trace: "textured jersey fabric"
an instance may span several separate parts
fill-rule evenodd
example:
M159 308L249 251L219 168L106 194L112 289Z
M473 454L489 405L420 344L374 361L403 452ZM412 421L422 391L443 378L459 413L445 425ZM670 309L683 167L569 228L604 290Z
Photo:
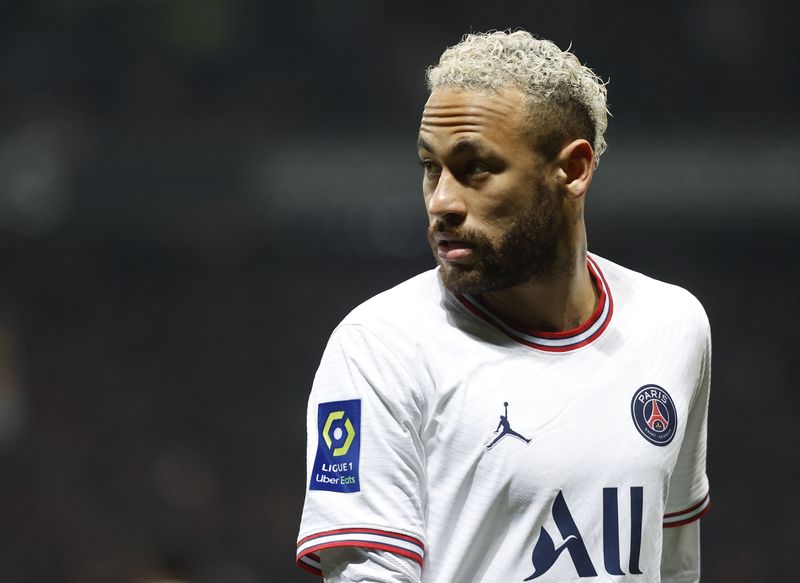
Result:
M372 298L351 312L333 332L316 375L308 406L308 481L297 551L298 565L320 575L320 551L352 546L391 553L419 562L424 583L523 581L564 582L595 576L601 580L654 582L659 580L663 527L681 526L696 520L709 508L708 483L705 471L706 430L710 369L710 336L707 318L699 302L683 289L657 281L593 255L588 262L599 296L597 310L583 326L564 333L546 333L517 329L502 321L476 298L448 293L433 269Z
M325 583L421 583L421 566L411 559L386 551L377 551L365 548L351 547L337 547L324 550L320 553L322 569ZM661 573L661 583L700 583L700 537L699 520L679 527L664 530L662 550ZM606 579L617 580L612 576L608 575Z

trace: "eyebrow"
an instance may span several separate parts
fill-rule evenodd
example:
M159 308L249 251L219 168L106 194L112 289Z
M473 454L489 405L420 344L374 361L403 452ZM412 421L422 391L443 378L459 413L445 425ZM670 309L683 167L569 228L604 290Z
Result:
M479 143L471 140L465 139L454 144L449 153L450 156L458 155L466 153L483 153L487 150Z
M449 157L455 156L467 153L475 153L489 155L490 153L484 145L473 140L464 139L459 141L451 147L448 153ZM421 137L418 138L418 147L429 152L433 152L433 150L427 142Z

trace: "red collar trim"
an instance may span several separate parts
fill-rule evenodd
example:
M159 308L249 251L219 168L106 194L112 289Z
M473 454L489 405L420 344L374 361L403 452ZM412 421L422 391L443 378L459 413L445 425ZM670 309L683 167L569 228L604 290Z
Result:
M587 257L587 264L590 274L600 294L597 306L591 317L578 327L567 331L559 332L547 332L532 330L524 330L516 328L507 323L494 313L479 299L469 294L456 295L457 299L472 313L493 326L517 342L538 350L549 352L565 352L577 349L587 345L598 339L609 325L613 312L613 299L607 282L598 265L592 257Z

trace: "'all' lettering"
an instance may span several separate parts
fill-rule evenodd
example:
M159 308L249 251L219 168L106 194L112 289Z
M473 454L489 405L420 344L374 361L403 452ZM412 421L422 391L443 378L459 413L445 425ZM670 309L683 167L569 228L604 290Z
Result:
M557 549L551 536L545 528L541 527L538 539L531 554L534 571L525 581L529 581L538 578L549 570L566 549L579 577L596 577L597 572L592 562L581 534L570 512L562 492L560 490L553 503L552 512L553 519L564 542ZM603 558L605 571L611 575L625 575L621 565L620 557L618 492L617 488L603 488ZM628 574L637 575L642 574L639 564L642 534L643 500L643 487L630 487L631 506L630 511L630 523L631 531L628 567Z

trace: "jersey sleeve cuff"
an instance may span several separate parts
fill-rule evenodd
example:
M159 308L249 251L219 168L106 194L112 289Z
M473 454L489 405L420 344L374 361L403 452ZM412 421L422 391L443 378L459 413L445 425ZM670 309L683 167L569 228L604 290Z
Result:
M315 533L300 539L297 544L296 562L297 566L318 576L322 576L319 552L326 549L341 547L358 547L368 549L386 551L414 560L422 566L424 555L424 544L418 538L405 534L372 528L344 528Z
M708 492L700 501L685 509L675 512L664 514L663 525L664 528L670 528L682 526L690 523L701 518L710 508L710 495Z

